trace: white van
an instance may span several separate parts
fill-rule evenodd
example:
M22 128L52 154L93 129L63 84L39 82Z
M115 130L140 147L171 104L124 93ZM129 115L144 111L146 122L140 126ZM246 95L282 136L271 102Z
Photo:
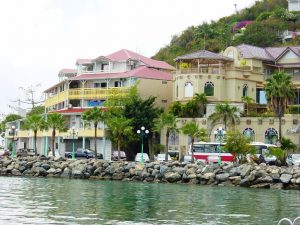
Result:
M278 161L277 160L276 156L270 155L270 148L277 148L278 146L271 144L266 144L262 142L253 142L249 145L255 146L257 150L256 154L255 154L259 159L262 155L266 163L270 164L274 164Z
M149 162L150 161L149 157L147 153L142 153L144 154L141 153L137 153L135 157L135 162L142 162L142 155L143 157L143 161L145 162Z

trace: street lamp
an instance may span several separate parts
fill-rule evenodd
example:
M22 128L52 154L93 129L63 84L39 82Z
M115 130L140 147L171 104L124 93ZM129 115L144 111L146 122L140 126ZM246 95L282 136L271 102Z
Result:
M15 145L14 141L15 137L16 128L14 125L12 126L11 127L9 130L9 133L12 133L13 137L12 138L12 149L11 158L14 159L15 155Z
M216 128L218 129L214 131L215 136L218 138L219 142L219 146L218 153L219 151L218 158L218 164L220 165L222 164L221 155L221 144L223 140L225 135L226 135L226 131L221 127L218 127L220 128Z
M149 129L148 131L143 125L140 130L137 130L137 135L138 133L141 137L141 156L142 154L141 158L141 162L144 163L143 148L143 137L147 135L149 133Z
M71 132L70 130L72 137L72 160L75 160L75 134L76 136L78 131L74 128L76 127L74 125L71 129Z

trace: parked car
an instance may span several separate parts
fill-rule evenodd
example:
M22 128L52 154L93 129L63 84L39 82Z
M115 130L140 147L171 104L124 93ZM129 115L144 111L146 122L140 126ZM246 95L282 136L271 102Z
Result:
M166 154L158 154L158 155L154 157L155 161L165 161L165 158ZM168 153L168 161L171 161L172 159L170 155Z
M87 158L87 159L91 158L95 158L95 152L93 150L87 149L77 149L75 152L75 158ZM72 158L72 151L69 151L65 152L65 157L68 158ZM103 155L99 153L97 154L98 158L97 156L98 159L103 159Z
M111 158L111 160L116 161L118 160L118 151L112 151ZM120 151L120 160L122 160L126 161L127 160L126 155L127 154L123 151Z
M135 162L142 162L142 155L143 157L144 162L149 162L150 161L149 157L147 153L142 153L144 154L140 153L137 153L135 157Z
M17 153L17 157L24 157L31 156L35 156L35 152L34 149L32 149L24 148L26 149L22 148L20 149L18 149L16 155Z
M278 146L271 144L267 144L260 142L252 142L250 145L255 147L257 150L257 152L253 155L248 154L247 156L247 160L250 161L252 161L253 156L254 157L260 162L264 162L268 164L276 164L277 162L277 157L270 154L270 149L273 148L278 148Z
M300 166L300 154L289 154L287 157L286 162L289 166L292 165Z

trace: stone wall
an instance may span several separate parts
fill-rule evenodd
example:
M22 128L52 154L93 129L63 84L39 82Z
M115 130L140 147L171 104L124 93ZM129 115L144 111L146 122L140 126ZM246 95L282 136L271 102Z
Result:
M91 159L75 160L66 160L62 158L57 159L42 157L25 157L27 158L5 159L0 159L0 176L22 176L45 177L54 177L107 180L137 181L148 182L186 183L200 185L237 186L245 187L260 188L293 189L300 190L300 167L280 167L267 165L263 163L259 165L255 164L231 165L225 164L221 166L216 164L212 165L208 165L201 163L194 164L183 162L152 162L143 164L132 162L111 162L100 160Z

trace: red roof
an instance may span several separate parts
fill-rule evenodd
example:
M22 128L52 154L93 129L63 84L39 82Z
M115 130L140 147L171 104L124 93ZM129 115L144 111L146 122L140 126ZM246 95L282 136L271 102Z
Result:
M160 68L163 69L174 70L175 68L167 63L162 61L151 59L126 49L123 49L116 52L106 56L105 57L113 61L122 61L130 59L140 60L145 64L150 67Z
M172 80L172 75L168 73L156 69L150 68L146 66L140 66L130 71L118 73L102 73L84 74L74 77L73 77L68 80L87 80L92 79L111 78L122 78L135 77L148 79L167 80Z
M70 108L68 109L64 109L53 111L61 114L79 113L81 113L87 110L87 108Z

